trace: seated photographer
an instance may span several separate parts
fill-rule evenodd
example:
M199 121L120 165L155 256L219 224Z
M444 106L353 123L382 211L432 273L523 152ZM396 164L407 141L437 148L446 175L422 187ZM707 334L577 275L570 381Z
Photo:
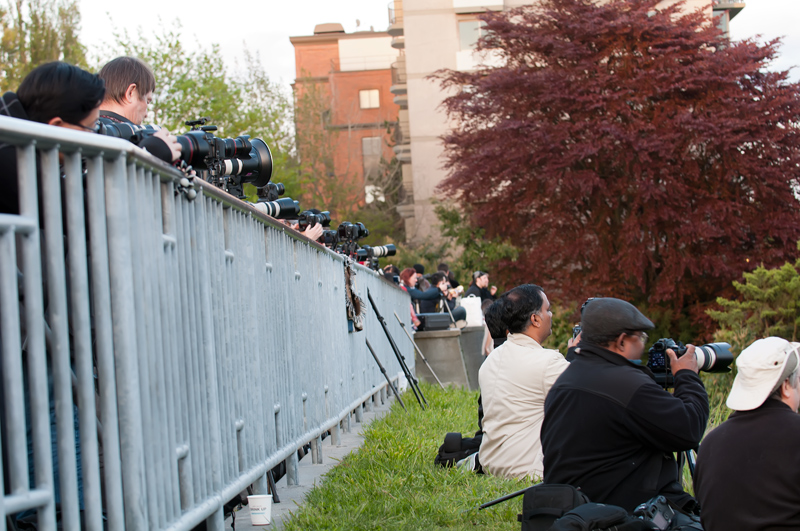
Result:
M149 66L140 59L122 56L114 59L102 67L98 75L105 81L106 93L100 112L100 122L106 124L128 124L141 125L147 114L148 105L152 102L155 85L155 77ZM154 135L144 137L137 145L167 163L172 163L180 158L181 148L176 137L164 129L159 129Z
M630 303L615 298L596 298L584 308L581 320L581 339L572 362L554 384L545 402L545 418L541 432L544 455L545 483L568 484L579 488L594 502L620 506L629 511L657 495L663 495L671 502L690 514L697 511L697 502L681 488L681 474L673 453L696 448L704 433L709 414L708 398L698 371L695 346L689 345L685 354L678 359L672 349L667 350L674 379L674 394L669 393L656 383L653 373L647 367L633 363L643 355L648 335L643 331L654 328L654 324Z
M432 285L426 277L425 274L425 267L421 264L414 264L413 268L417 274L417 282L415 286L418 290L423 291L430 289Z
M483 470L493 475L511 478L540 478L543 473L543 461L540 431L544 414L545 399L552 385L569 364L558 351L543 348L541 344L551 333L551 319L550 302L540 286L529 284L514 288L503 295L497 305L498 312L489 311L493 336L503 336L508 329L507 339L486 358L479 371L479 379L484 417L482 425L484 433L479 453Z
M800 384L798 380L800 361L800 343L792 343L777 337L756 340L736 358L737 373L726 404L734 411L727 420L708 434L700 446L694 483L696 495L702 506L701 520L706 531L750 531L772 529L800 529L800 453L797 446L800 441L800 417L796 413L800 404Z
M97 76L72 65L62 62L51 62L37 67L27 75L20 85L16 93L6 92L0 100L0 115L83 131L96 132L99 108L105 92L103 81ZM16 146L0 142L0 213L19 214L19 201Z
M420 300L438 300L441 296L441 292L437 287L432 287L424 292L419 290L415 286L420 275L412 268L406 268L400 272L400 287L410 294L412 300L411 307L411 317L412 323L415 328L421 326L421 321L416 317L416 313L419 313L415 303Z
M466 324L466 308L455 306L455 298L458 296L456 290L449 289L447 279L443 273L438 272L430 275L430 282L432 286L440 291L442 296L437 300L420 300L419 305L420 313L428 313L447 312L448 308L457 324L460 321ZM445 303L449 307L444 308Z

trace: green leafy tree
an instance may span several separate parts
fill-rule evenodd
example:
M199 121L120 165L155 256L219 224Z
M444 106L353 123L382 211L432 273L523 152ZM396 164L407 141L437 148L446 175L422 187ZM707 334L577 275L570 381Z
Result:
M441 225L441 234L447 242L449 266L457 278L466 280L467 285L472 273L477 270L485 270L491 265L505 260L512 269L520 251L508 238L499 236L490 237L484 228L474 226L469 223L469 206L466 211L452 205L440 204L434 208Z
M86 68L86 50L77 37L80 30L80 14L76 0L61 0L50 2L43 0L16 0L0 8L0 92L16 89L24 77L37 66L51 61L60 60Z
M717 303L721 306L721 310L709 310L708 314L719 324L716 340L729 342L738 353L756 339L768 336L779 336L791 341L797 341L800 322L800 259L793 264L787 262L779 268L766 269L763 265L748 273L744 273L744 282L732 282L740 296L740 300L718 298Z

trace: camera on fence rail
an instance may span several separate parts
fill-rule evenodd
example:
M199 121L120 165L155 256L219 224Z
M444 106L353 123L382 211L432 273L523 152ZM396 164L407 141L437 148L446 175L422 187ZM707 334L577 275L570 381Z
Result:
M218 129L212 125L206 125L208 118L202 118L184 123L192 129L185 134L176 136L182 149L180 159L197 170L206 170L208 174L206 180L240 198L244 198L243 183L251 183L258 188L266 186L271 179L273 168L273 159L269 147L263 140L245 135L234 138L219 138L212 133ZM114 124L101 124L99 132L105 135L125 139L137 145L144 138L155 134L160 128L150 125L138 126L133 124L118 123Z
M383 257L396 255L396 248L394 244L389 244L385 245L372 247L368 245L365 245L356 251L356 256L358 261L363 262L371 269L376 271L380 270L378 258Z
M297 230L301 232L305 230L309 227L312 227L319 223L323 227L328 227L331 222L330 212L328 211L316 212L312 210L307 210L300 213L297 219L298 223L298 227Z
M680 342L676 342L670 338L661 338L652 345L648 352L648 358L647 367L654 373L657 382L665 388L670 388L674 386L673 376L671 372L669 358L666 353L667 349L672 349L679 358L686 353L687 347ZM712 373L726 373L731 371L730 366L733 361L733 356L730 344L721 342L697 346L694 353L696 357L699 370Z
M363 223L353 223L345 221L339 225L336 230L325 230L319 241L333 250L337 252L354 258L359 248L357 241L362 238L368 236L369 232Z
M340 242L354 242L369 235L369 231L364 224L359 222L353 223L345 221L339 225L337 230L338 236Z

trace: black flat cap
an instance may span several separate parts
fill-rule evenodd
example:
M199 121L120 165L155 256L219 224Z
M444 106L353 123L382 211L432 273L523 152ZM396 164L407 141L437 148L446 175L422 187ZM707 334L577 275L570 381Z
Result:
M581 325L583 337L617 336L625 332L642 331L654 328L654 324L647 318L634 306L628 302L614 298L595 298L585 306L582 316Z

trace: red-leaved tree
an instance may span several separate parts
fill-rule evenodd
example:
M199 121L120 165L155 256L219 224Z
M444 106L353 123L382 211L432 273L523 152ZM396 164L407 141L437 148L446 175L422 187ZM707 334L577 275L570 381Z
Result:
M441 189L462 204L474 225L486 229L488 236L508 235L521 251L518 261L496 264L494 271L510 283L536 282L563 298L578 300L588 295L618 296L643 304L697 311L728 288L733 280L760 264L776 265L795 258L800 232L800 204L796 196L800 179L800 86L788 82L786 73L769 72L764 68L777 52L778 40L761 45L753 41L729 42L702 11L687 13L680 4L659 8L659 0L543 0L536 5L484 15L486 34L478 48L490 51L505 65L471 72L441 71L435 77L454 94L443 104L456 125L444 138L449 175Z

